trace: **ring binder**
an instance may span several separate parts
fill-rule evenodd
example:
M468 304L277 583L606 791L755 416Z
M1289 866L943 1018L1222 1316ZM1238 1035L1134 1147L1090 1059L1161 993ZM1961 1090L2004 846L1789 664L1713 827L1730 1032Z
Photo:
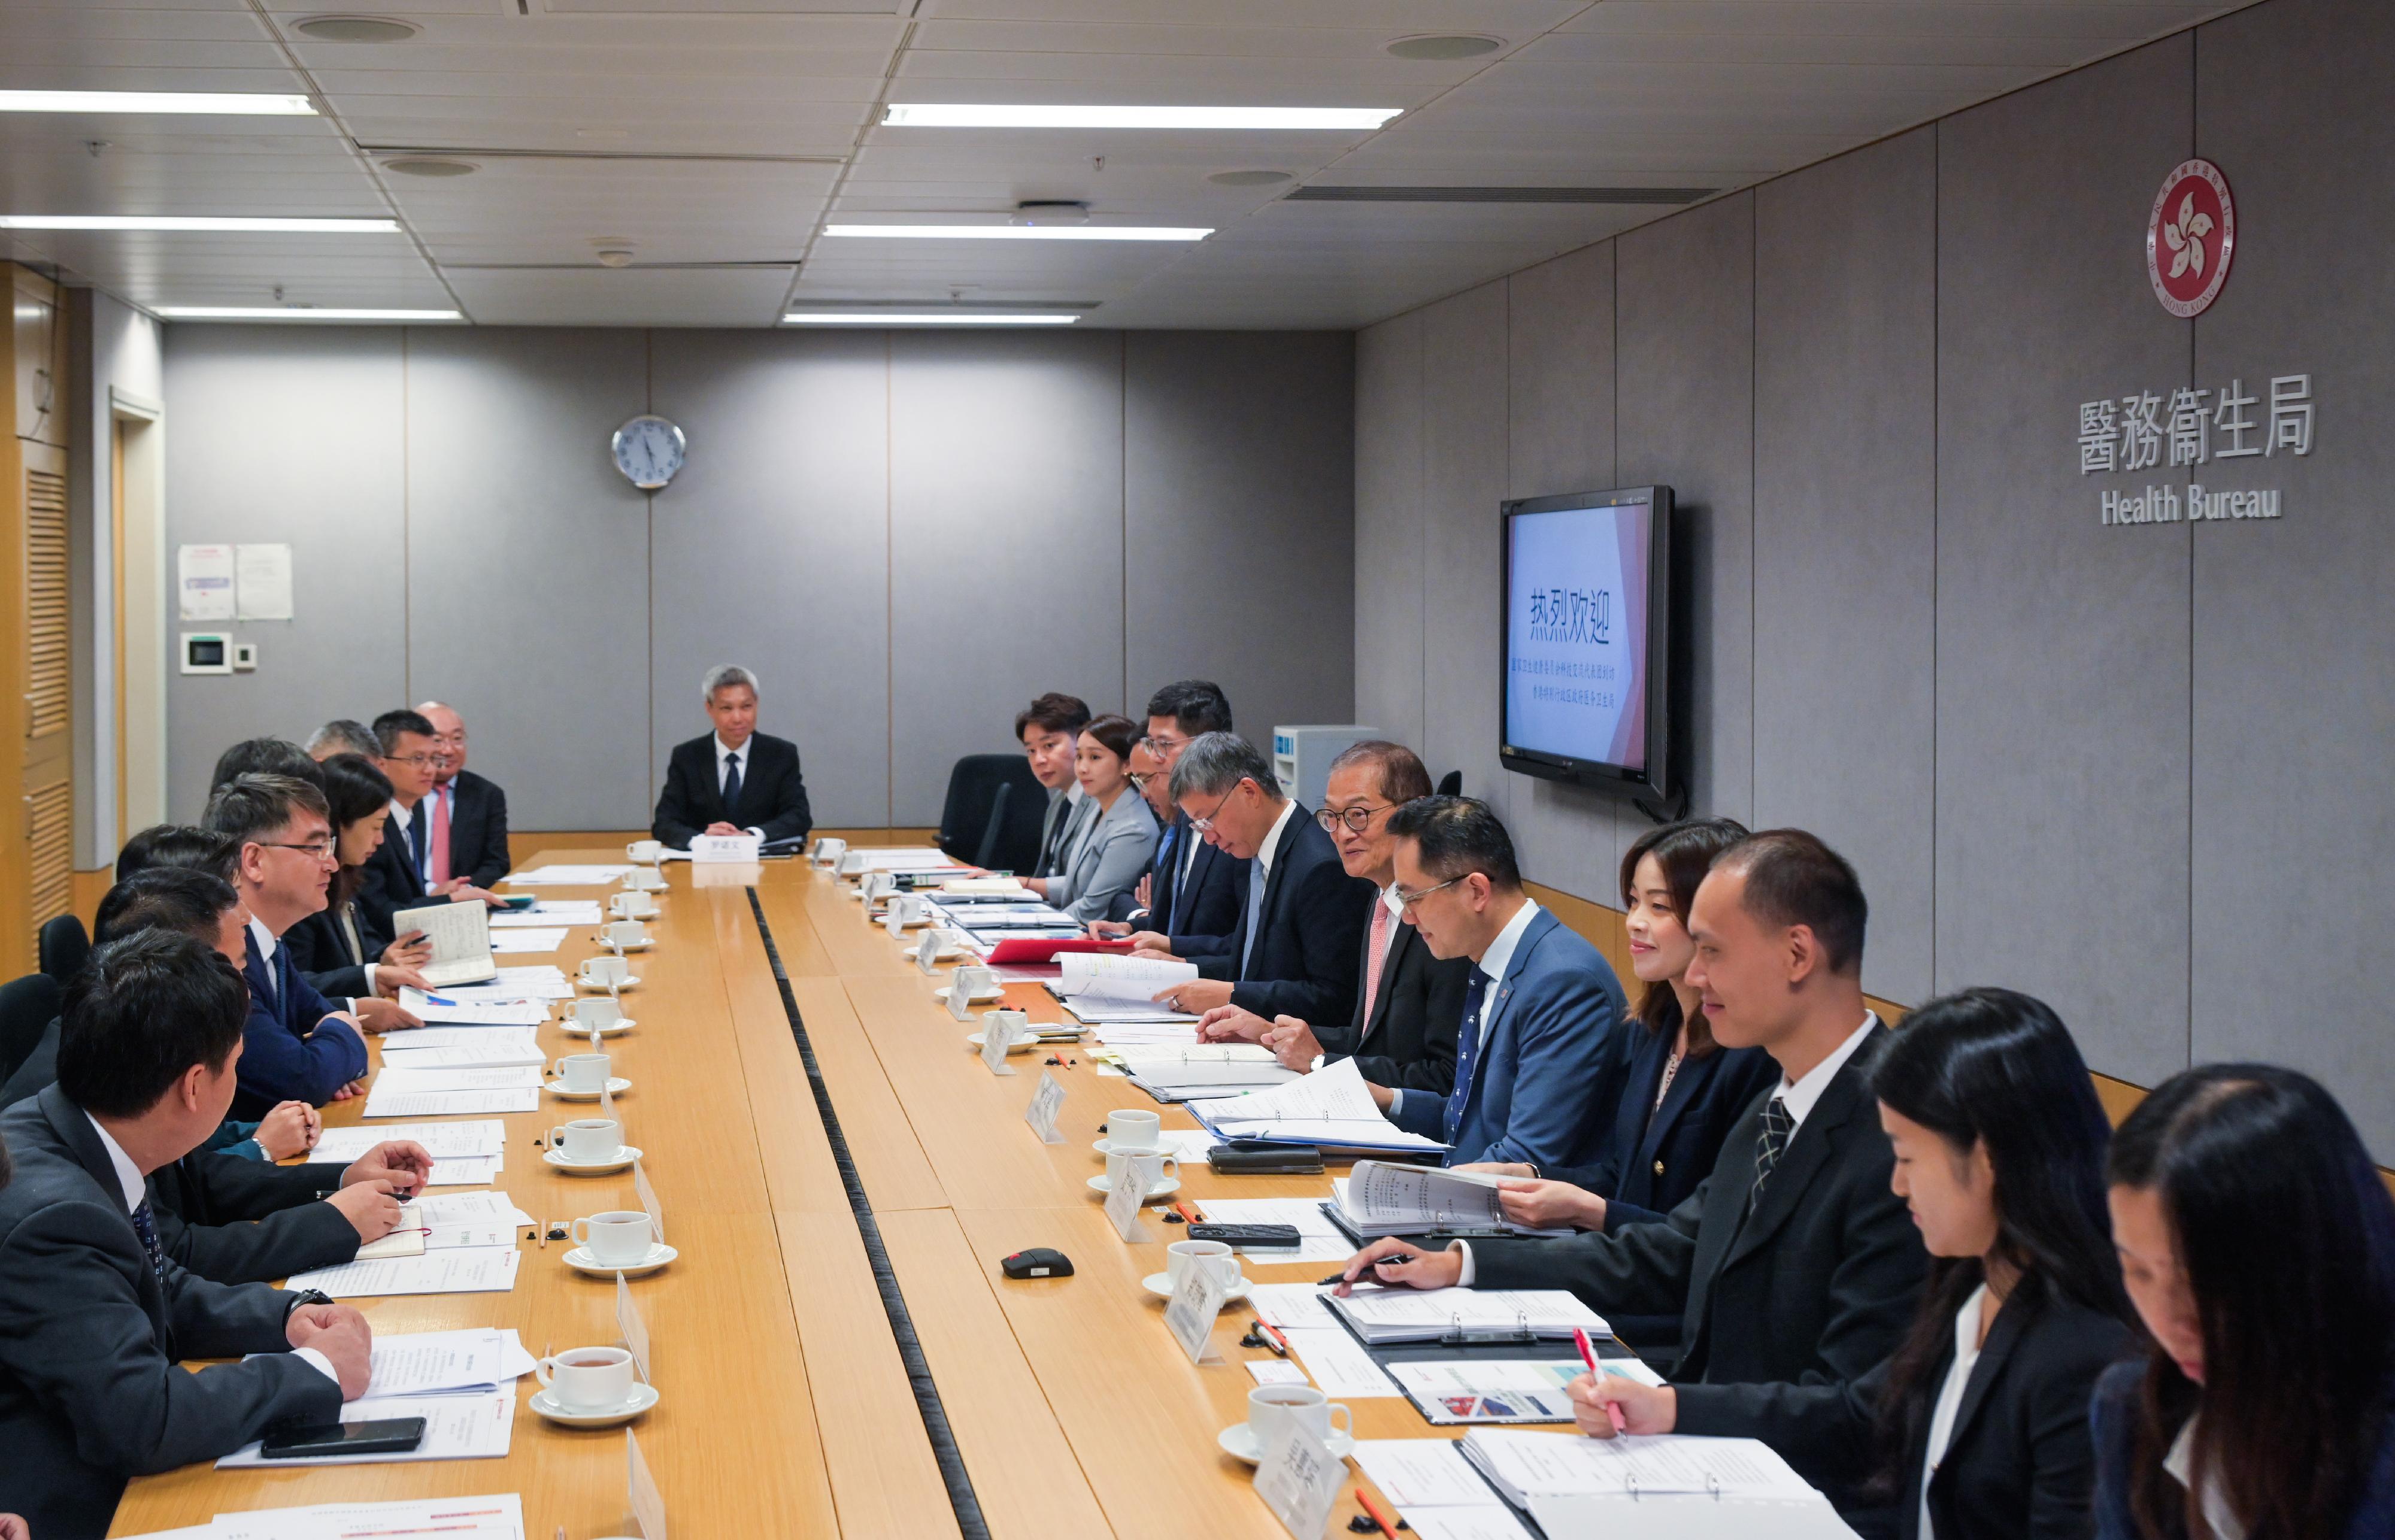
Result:
M1540 1339L1529 1324L1526 1314L1517 1312L1514 1328L1510 1331L1502 1328L1475 1330L1464 1327L1459 1316L1449 1315L1449 1330L1437 1339L1439 1346L1446 1347L1536 1344Z

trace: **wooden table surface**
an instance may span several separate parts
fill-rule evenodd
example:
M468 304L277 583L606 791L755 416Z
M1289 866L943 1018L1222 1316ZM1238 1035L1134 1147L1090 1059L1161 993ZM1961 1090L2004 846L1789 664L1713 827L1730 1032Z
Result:
M625 1007L639 1025L605 1043L632 1089L616 1105L662 1205L677 1262L630 1285L650 1333L660 1404L632 1426L681 1535L936 1536L959 1533L755 918L761 909L981 1511L992 1535L1024 1540L1169 1536L1225 1540L1284 1534L1215 1435L1245 1415L1248 1310L1225 1308L1214 1334L1221 1363L1193 1367L1163 1324L1163 1305L1142 1286L1181 1228L1148 1219L1153 1242L1125 1244L1085 1184L1105 1163L1090 1146L1112 1108L1150 1105L1144 1095L1072 1052L1058 1146L1043 1145L1023 1119L1046 1054L1014 1055L1015 1076L992 1076L909 957L827 875L796 861L709 870L676 863ZM563 1429L521 1408L507 1459L225 1473L200 1466L131 1483L112 1533L122 1536L204 1522L215 1513L324 1502L521 1492L529 1534L586 1539L626 1532L623 1433ZM514 1326L533 1353L615 1341L614 1285L563 1267L564 1245L521 1240L523 1261L512 1293L358 1300L377 1333ZM507 1162L496 1187L535 1217L562 1219L636 1204L629 1175L575 1178L542 1165L536 1141L551 1124L588 1109L546 1098L539 1111L507 1117ZM1217 1177L1201 1162L1182 1167L1183 1198L1329 1196L1329 1176ZM1433 1436L1406 1400L1351 1402L1358 1437ZM1007 1281L998 1259L1035 1244L1064 1250L1078 1270L1066 1280ZM1264 1282L1317 1278L1331 1268L1246 1259L1246 1274ZM1012 985L1006 1002L1041 1021L1062 1016L1042 989ZM568 973L599 948L589 927L576 927L553 960ZM617 852L559 850L524 863L621 861ZM553 1022L541 1034L557 1054L583 1045ZM358 1122L355 1101L326 1109L330 1126ZM1334 1532L1359 1510L1350 1490L1332 1517ZM601 890L540 888L541 896L587 897ZM1196 1127L1184 1110L1165 1109L1167 1127Z

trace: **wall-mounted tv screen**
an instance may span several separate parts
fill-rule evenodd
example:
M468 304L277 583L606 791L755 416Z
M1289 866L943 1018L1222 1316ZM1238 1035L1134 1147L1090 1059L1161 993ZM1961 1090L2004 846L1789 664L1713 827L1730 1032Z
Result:
M1507 769L1544 778L1582 783L1645 796L1669 798L1670 571L1672 490L1665 485L1514 500L1502 504L1503 599L1501 761Z

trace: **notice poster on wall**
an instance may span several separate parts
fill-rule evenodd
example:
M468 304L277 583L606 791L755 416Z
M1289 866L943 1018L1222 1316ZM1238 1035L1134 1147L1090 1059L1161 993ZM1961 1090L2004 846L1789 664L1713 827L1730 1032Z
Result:
M291 546L275 542L271 544L243 544L236 547L236 580L239 617L244 620L288 620L294 617Z
M235 547L229 544L188 544L179 547L178 578L179 617L185 621L232 620L236 617L235 572Z

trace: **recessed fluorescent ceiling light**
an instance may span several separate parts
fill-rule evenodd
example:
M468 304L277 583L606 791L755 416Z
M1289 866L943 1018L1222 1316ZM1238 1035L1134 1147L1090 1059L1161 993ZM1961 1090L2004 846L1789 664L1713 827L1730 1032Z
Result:
M457 322L464 319L457 310L386 309L278 307L155 306L155 313L171 320L275 320L372 322Z
M1201 240L1214 232L1210 227L949 225L912 224L892 225L830 224L824 230L827 236L893 238L1182 242Z
M893 104L887 107L882 126L1013 128L1251 129L1374 130L1403 112L1402 108L1300 108L1268 107L1018 105L1014 104Z
M396 220L384 219L315 218L280 218L61 215L0 215L0 229L71 231L129 231L139 232L397 233L400 228Z
M782 317L786 325L1057 325L1073 324L1080 318L1077 313L1014 312L883 312L843 311L836 312L793 312Z
M238 93L31 90L0 90L0 112L236 114L241 115L316 115L316 109L306 96Z

